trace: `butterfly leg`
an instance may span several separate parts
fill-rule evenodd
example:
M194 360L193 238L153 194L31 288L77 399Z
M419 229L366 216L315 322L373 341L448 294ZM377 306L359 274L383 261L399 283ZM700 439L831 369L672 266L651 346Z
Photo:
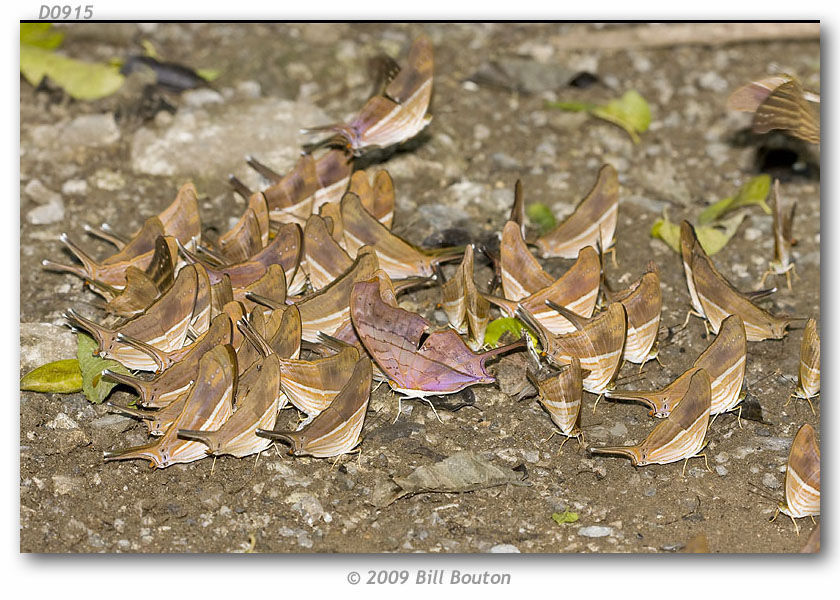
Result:
M741 420L742 406L739 406L738 409L737 419L738 425L740 429L744 429L743 428Z
M212 463L210 476L212 477L214 473L215 466L217 458L215 455L213 458L213 463Z
M775 272L771 269L767 269L762 276L760 283L758 287L760 289L764 288L766 280L768 276L774 273Z
M799 528L795 518L791 516L792 517L790 517L794 525L797 537L798 535L799 537Z
M547 442L552 438L559 432L555 428L548 437L541 440L540 439L540 444L543 444Z
M813 415L816 415L815 410L812 403L810 398L807 397L805 398L808 403Z
M438 421L442 424L443 422L431 401L427 398L422 398L422 400L429 404L429 405Z
M597 407L597 405L603 394L600 394L596 399L595 403L593 407L593 414L594 414Z

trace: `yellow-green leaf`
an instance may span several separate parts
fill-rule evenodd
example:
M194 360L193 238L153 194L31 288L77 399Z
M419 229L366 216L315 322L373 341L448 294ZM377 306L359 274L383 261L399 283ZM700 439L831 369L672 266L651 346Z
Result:
M741 186L735 195L719 201L707 207L700 213L698 221L701 225L710 223L720 218L728 212L744 206L759 205L768 216L772 211L766 202L771 186L771 177L765 173L751 179Z
M599 105L581 102L547 102L546 107L576 112L587 111L592 115L624 128L635 143L639 143L640 139L638 134L647 131L651 121L651 113L649 105L637 90L629 90L623 94L621 98L612 100L605 105Z
M635 90L628 90L620 99L612 100L608 104L592 109L591 114L595 116L613 123L625 129L635 143L639 143L640 139L638 134L647 131L651 121L650 107L644 98Z
M554 228L556 224L556 220L550 208L542 203L534 203L528 205L526 208L526 213L530 221L536 224L540 228L540 232L544 233Z
M69 58L41 48L27 45L20 45L20 69L25 78L33 85L38 85L45 75L62 88L72 97L81 100L93 100L107 96L117 91L124 81L124 76L119 73L118 69L110 65L84 62Z
M66 359L48 363L28 372L20 381L20 389L23 390L47 393L73 393L82 391L82 374L77 359Z
M146 56L157 60L161 60L155 47L151 41L147 39L144 39L140 41Z
M63 33L52 30L52 23L44 22L37 22L33 23L20 23L20 44L51 50L56 48L61 45L64 35Z
M567 510L562 513L553 513L552 518L558 525L562 525L568 523L573 523L578 521L579 517L578 513L574 512L571 512Z
M218 78L221 74L221 71L217 69L197 69L196 72L200 77L209 82L211 82Z
M527 333L535 347L539 348L539 343L536 337L527 326L516 318L503 317L494 320L489 323L485 332L484 345L492 347L496 347L500 345L500 340L504 334L509 333L512 338L510 341L521 339L523 331Z
M114 360L104 359L94 354L98 349L98 344L93 338L80 332L77 336L77 356L82 378L82 388L88 400L94 403L102 403L116 384L103 378L102 371L109 369L120 374L130 374L129 370L120 363Z
M727 219L721 220L709 225L696 226L695 230L698 240L706 253L711 256L721 250L735 234L739 226L746 216L743 212ZM662 218L658 219L651 228L651 236L662 240L677 253L681 253L680 240L680 226L670 221L666 213Z

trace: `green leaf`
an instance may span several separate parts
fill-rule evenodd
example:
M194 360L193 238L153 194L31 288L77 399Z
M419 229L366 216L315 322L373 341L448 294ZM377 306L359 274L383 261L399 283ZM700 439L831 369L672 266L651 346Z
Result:
M510 333L514 341L521 338L523 331L527 333L536 348L540 346L537 338L526 325L516 318L503 317L494 320L489 323L485 332L484 344L491 347L496 347L500 345L500 340L505 333Z
M719 201L707 207L700 213L698 221L701 225L710 223L720 218L726 213L741 207L752 205L759 205L768 216L772 211L766 202L771 186L771 177L765 173L751 179L741 186L735 195Z
M573 112L588 112L598 107L598 105L590 103L569 101L570 102L558 101L553 102L546 102L545 107Z
M209 82L211 82L218 78L221 74L221 71L217 69L197 69L196 72L200 77Z
M59 85L72 97L79 100L93 100L107 96L115 92L122 85L124 78L115 67L105 64L89 63L76 60L34 46L20 45L20 69L24 76L33 86L37 86L45 75Z
M708 255L713 255L723 248L735 234L741 223L746 217L746 213L739 213L727 219L717 221L713 224L700 226L695 229L699 242Z
M623 94L621 98L612 100L605 105L601 105L579 102L547 102L546 107L576 112L586 111L595 116L619 126L627 131L634 143L640 143L639 134L648 130L651 120L651 113L649 105L643 97L635 90L629 90Z
M708 225L695 226L695 232L699 242L709 256L713 255L722 249L736 233L739 226L746 216L744 212ZM670 221L665 213L664 216L656 221L651 228L651 236L662 240L677 253L681 253L680 240L680 226Z
M88 400L94 403L102 403L116 384L102 379L102 370L109 369L118 373L130 375L130 371L120 363L114 360L104 359L94 354L98 349L98 344L93 338L80 332L77 337L77 355L82 377L82 388Z
M50 50L54 49L61 45L64 37L63 33L52 30L52 23L42 22L34 23L20 23L20 44L32 46Z
M20 389L30 391L49 393L73 393L82 391L82 374L77 359L66 359L48 363L28 372L20 381Z
M607 105L597 107L591 111L592 115L613 123L625 129L635 143L641 142L638 134L647 131L651 121L650 107L644 98L635 90L629 90L619 99L610 101Z
M534 203L526 206L526 214L530 221L539 226L541 234L546 232L554 228L556 224L556 220L550 208L542 203Z
M552 518L558 525L562 525L568 523L573 523L578 521L579 517L578 513L574 512L571 512L567 510L562 513L553 513Z

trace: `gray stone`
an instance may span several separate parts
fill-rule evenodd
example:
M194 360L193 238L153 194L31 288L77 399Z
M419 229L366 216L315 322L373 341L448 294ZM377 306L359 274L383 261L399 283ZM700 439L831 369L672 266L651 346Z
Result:
M519 553L521 552L515 545L509 544L496 544L490 548L489 553Z
M68 195L82 195L86 194L88 189L87 182L83 179L72 179L66 181L62 186L62 193Z
M64 204L60 196L58 196L48 203L34 208L27 213L27 220L34 225L45 225L59 222L64 219L65 211Z
M612 436L619 437L626 435L627 431L627 427L621 422L617 422L608 430Z
M653 497L656 493L656 488L654 487L648 487L643 492L646 497Z
M301 514L309 525L312 526L324 516L324 510L319 500L311 494L303 492L295 492L286 497L285 502L292 505L292 509Z
M762 484L767 488L775 490L780 488L781 484L775 476L770 473L765 473L762 479Z
M52 478L54 491L55 495L66 495L80 490L84 486L85 480L83 477L73 477L62 475L54 475Z
M756 436L754 439L758 446L762 450L776 452L786 452L789 450L792 443L792 438L777 437L773 436L767 437L760 437Z
M496 152L491 155L491 159L495 166L499 167L501 169L516 170L521 168L521 164L516 159L505 153L501 152Z
M48 428L55 429L69 430L72 429L77 429L80 427L76 422L63 412L59 412L55 418L45 423L44 426Z
M209 176L232 171L246 183L255 187L260 183L256 174L246 168L242 157L252 154L282 172L296 162L301 145L313 139L300 133L300 128L305 125L317 125L335 121L314 105L273 98L265 98L242 103L205 105L201 110L180 109L169 126L158 131L144 126L135 133L131 142L131 166L136 172L151 175L204 174Z
M605 537L613 534L613 530L611 527L599 526L589 526L580 528L577 533L582 536L593 538Z
M224 102L223 96L217 91L207 88L201 88L184 92L181 97L186 105L192 107L200 107L209 104L220 104Z
M105 114L83 115L77 117L64 127L60 136L61 143L69 146L86 147L99 147L111 145L120 139L120 131L114 119L113 113L103 113Z
M76 358L76 337L69 329L48 323L20 323L20 365L21 371L26 372L44 364L58 360Z
M728 470L724 466L720 465L715 466L715 471L716 471L718 475L722 477L728 474Z

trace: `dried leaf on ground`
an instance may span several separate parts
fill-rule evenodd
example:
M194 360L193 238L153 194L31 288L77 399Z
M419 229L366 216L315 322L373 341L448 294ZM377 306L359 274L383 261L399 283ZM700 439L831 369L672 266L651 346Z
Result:
M82 374L77 359L65 359L45 364L27 373L20 381L20 389L45 393L73 393L82 391Z
M61 87L72 97L78 100L95 100L109 95L115 92L122 86L124 78L115 66L104 64L79 61L36 46L20 44L20 70L29 83L35 86L39 85L45 76Z
M580 102L548 102L547 107L576 112L586 111L597 117L622 127L630 136L634 143L639 143L640 139L638 134L647 131L651 121L651 113L649 103L635 90L629 90L623 94L621 98L612 100L604 105Z
M573 523L578 521L579 517L578 513L574 512L567 511L560 513L553 513L552 518L558 525L562 525L568 523Z
M373 494L373 501L378 507L387 506L402 496L431 492L460 493L507 484L523 485L524 473L497 466L471 451L462 451L432 465L418 467L406 477L393 477L393 483L382 486Z
M701 245L708 255L713 255L722 249L735 234L742 221L746 218L746 213L741 213L708 225L702 225L695 227L695 232ZM652 225L650 235L663 241L676 252L680 254L680 224L669 221L669 217L665 214Z

